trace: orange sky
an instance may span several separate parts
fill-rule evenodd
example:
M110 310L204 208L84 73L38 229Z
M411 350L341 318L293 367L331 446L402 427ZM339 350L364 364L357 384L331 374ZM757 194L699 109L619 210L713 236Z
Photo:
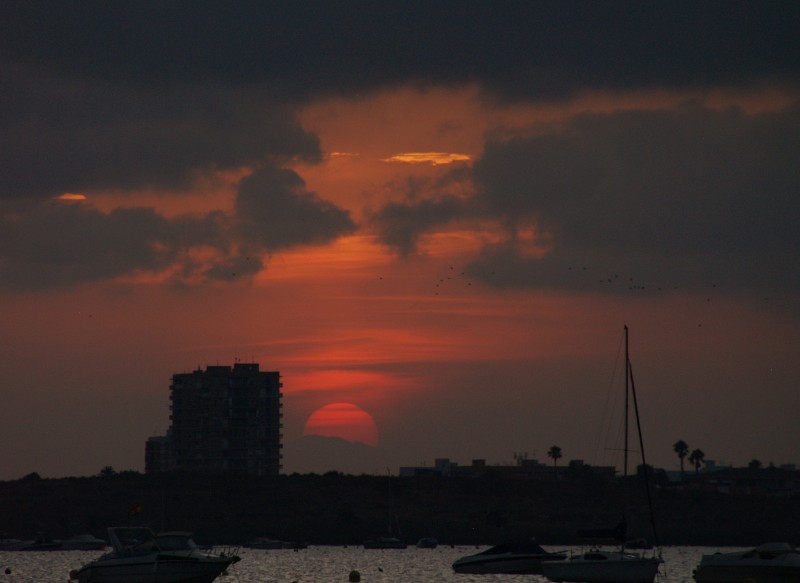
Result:
M401 258L380 244L369 224L329 244L280 250L266 257L266 268L251 279L189 288L163 286L159 274L146 273L120 278L116 284L87 284L78 288L8 296L3 311L4 349L6 420L0 432L3 442L24 444L19 453L7 450L3 480L37 470L48 476L90 473L104 467L142 469L145 438L166 432L168 421L167 391L171 374L210 364L253 360L284 375L286 441L323 426L320 412L333 403L350 403L368 412L378 426L344 430L341 435L381 444L394 467L447 456L466 463L475 456L499 463L524 450L544 461L546 449L558 443L567 459L593 456L595 422L624 322L631 326L634 355L655 463L677 467L670 445L679 438L704 449L708 457L742 464L754 457L779 463L800 461L796 440L774 429L795 426L797 363L790 347L798 345L798 325L772 309L786 298L776 297L769 306L735 294L724 297L685 292L629 300L604 294L547 290L499 289L462 272L484 245L509 238L497 221L471 219L448 224L422 237L415 255ZM309 190L365 220L389 201L437 200L446 194L469 199L474 193L470 181L438 183L458 165L469 166L482 155L485 135L537 131L537 124L559 124L582 112L674 107L688 98L719 106L745 105L755 112L785 106L789 99L780 91L755 92L586 94L560 105L502 105L482 100L476 87L453 89L394 89L355 98L310 103L299 115L305 128L318 134L325 157L320 164L293 163ZM231 209L237 181L248 169L200 178L191 194L150 190L139 193L85 192L85 202L107 212L119 206L151 206L166 216ZM456 153L450 164L399 160L400 153ZM523 228L517 244L533 255L545 255L548 245ZM62 464L60 449L34 444L42 432L78 451ZM752 397L773 381L779 395L767 400Z

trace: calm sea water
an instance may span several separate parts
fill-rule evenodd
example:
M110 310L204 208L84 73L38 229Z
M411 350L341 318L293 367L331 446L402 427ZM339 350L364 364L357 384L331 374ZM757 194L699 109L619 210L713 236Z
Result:
M347 583L351 570L359 570L362 583L522 583L548 583L546 578L529 575L469 575L453 573L451 563L459 557L477 552L488 547L458 546L453 547L441 545L435 549L370 550L359 547L312 546L301 551L240 549L239 554L242 559L214 583ZM0 583L67 583L70 571L93 559L101 553L77 551L24 552L0 551ZM657 581L676 583L693 583L692 572L703 554L737 549L725 547L664 547L664 573ZM571 550L576 547L545 547L549 550Z

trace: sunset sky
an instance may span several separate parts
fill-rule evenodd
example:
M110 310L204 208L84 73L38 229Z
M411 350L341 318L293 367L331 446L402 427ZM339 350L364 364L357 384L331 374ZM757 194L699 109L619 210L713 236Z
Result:
M621 407L618 362L624 324L630 327L632 357L649 463L674 471L680 464L671 447L680 438L718 463L800 463L800 2L393 1L303 2L39 2L9 0L0 4L0 444L0 479L93 475L105 467L143 471L145 440L168 430L170 376L208 365L256 362L283 375L284 443L315 433L362 441L375 448L373 474L447 457L458 462L512 463L516 453L548 463L547 450L558 444L565 462L616 463L612 414ZM308 466L286 456L285 472Z

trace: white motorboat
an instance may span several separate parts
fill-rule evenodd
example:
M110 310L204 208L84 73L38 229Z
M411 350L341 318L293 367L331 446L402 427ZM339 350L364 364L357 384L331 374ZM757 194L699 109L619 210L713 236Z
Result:
M243 546L250 549L271 550L289 549L294 550L305 549L308 545L304 542L298 542L286 541L264 537L258 537L246 543Z
M696 583L740 583L746 581L761 583L783 583L800 581L800 551L787 543L778 542L763 544L750 550L703 555L699 564L695 569L693 575Z
M407 548L407 544L395 537L377 537L377 538L364 541L362 546L366 549L403 549Z
M60 541L62 550L104 550L107 546L107 542L90 534L82 534L71 538Z
M438 540L434 537L424 537L420 538L416 544L416 548L433 549L437 548L438 544Z
M193 541L189 533L173 532L156 535L146 527L110 527L107 532L114 550L70 573L70 579L83 583L211 583L231 565L240 559L233 552L223 551L216 554L202 552Z
M615 551L593 550L572 556L565 561L549 562L542 563L543 574L550 580L556 582L609 583L653 583L662 561L660 557L647 557L631 553Z
M62 550L62 542L59 540L55 540L51 539L41 532L37 533L36 540L22 546L14 550L27 551L47 551Z
M621 544L619 550L609 551L594 549L571 556L565 561L542 562L543 575L550 580L560 583L653 583L663 561L660 555L646 556L625 551L626 523L624 519L615 530ZM629 395L633 402L643 467L647 468L632 369L629 353L628 327L624 326L625 359L624 444L623 480L627 477L628 455ZM654 516L646 470L643 473L654 540L657 540Z
M36 541L28 540L24 540L13 538L7 538L3 539L0 539L0 551L16 551L28 546L34 543Z
M563 561L567 556L563 553L550 553L534 542L522 542L518 543L505 543L493 546L481 552L457 559L451 566L456 573L473 574L542 574L542 565L544 561Z

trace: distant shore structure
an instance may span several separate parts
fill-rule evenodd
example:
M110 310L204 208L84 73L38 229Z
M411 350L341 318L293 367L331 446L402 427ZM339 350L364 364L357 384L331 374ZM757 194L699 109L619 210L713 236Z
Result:
M261 371L258 363L236 363L232 366L206 366L205 371L199 368L191 373L175 373L170 386L170 413L171 424L166 436L153 436L147 440L145 448L145 472L150 475L169 471L261 475L279 475L282 465L282 426L281 379L278 371Z

